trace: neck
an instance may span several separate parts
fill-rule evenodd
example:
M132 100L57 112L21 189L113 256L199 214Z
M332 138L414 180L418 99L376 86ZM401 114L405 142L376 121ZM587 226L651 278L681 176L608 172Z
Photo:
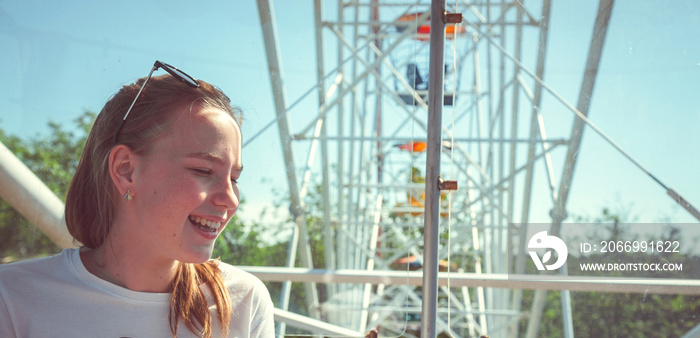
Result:
M109 282L134 291L142 292L165 293L169 291L170 282L175 273L178 263L177 261L157 261L146 257L153 257L132 246L121 246L113 241L106 240L102 246L81 253L81 260L89 272L98 277Z

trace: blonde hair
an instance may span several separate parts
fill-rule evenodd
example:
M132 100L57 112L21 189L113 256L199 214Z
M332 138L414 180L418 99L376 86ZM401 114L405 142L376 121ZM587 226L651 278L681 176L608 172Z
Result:
M98 116L88 137L84 150L69 188L66 199L65 219L70 233L76 241L89 248L95 249L103 244L110 230L116 211L117 200L121 197L109 174L108 167L108 156L115 145L113 137L124 115L144 82L143 78L134 83L125 86L108 101ZM118 143L129 147L136 153L147 153L158 139L168 130L173 111L196 104L201 107L215 107L228 113L240 125L240 110L231 106L229 98L217 88L201 80L199 88L192 88L170 75L163 75L151 78L136 102L120 134ZM217 309L216 314L224 335L226 335L231 314L231 303L217 261L211 260L201 264L180 263L170 285L171 295L169 321L173 336L177 338L177 328L180 321L193 333L208 337L212 334L212 320L205 295L199 285L205 285L210 289Z

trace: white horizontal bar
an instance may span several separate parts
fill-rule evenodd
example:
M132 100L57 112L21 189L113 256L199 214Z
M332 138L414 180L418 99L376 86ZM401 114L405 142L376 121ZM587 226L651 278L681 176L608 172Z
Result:
M276 308L274 310L274 319L278 322L283 322L288 325L308 331L315 335L320 335L318 334L345 337L364 337L365 335L359 332L337 326L315 319Z
M623 278L544 275L490 274L463 273L453 272L441 272L438 276L439 286L448 286L448 280L450 287L484 287L514 289L564 290L590 292L635 293L670 294L700 294L700 280L648 278ZM422 271L406 271L380 270L374 271L352 270L331 270L296 268L244 266L240 268L253 274L264 281L277 282L289 281L296 282L374 284L422 286Z

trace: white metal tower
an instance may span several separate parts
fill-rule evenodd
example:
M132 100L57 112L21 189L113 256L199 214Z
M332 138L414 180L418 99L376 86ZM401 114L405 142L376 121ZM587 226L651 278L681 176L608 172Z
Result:
M305 267L313 267L303 198L318 183L323 200L322 230L325 270L363 271L369 278L406 272L406 283L326 284L324 296L319 299L317 285L307 283L306 292L310 315L334 325L362 332L377 328L382 336L420 335L422 287L408 283L409 270L422 270L426 168L435 163L426 163L425 149L428 145L428 92L434 77L428 71L430 42L430 3L426 1L315 1L316 61L318 84L303 97L286 99L273 9L270 1L258 1L291 199L291 211L299 229L293 242ZM535 200L550 213L553 233L566 217L566 204L584 124L580 117L586 115L613 1L601 1L584 73L580 79L581 93L576 107L544 83L551 1L481 1L448 2L446 12L463 14L459 24L446 26L441 136L440 179L458 183L459 190L444 189L440 194L438 253L441 271L498 274L523 272L524 266L525 225L529 220ZM521 315L519 290L440 286L437 298L437 332L452 336L515 335ZM551 130L544 114L548 109L563 112L565 123L557 122ZM313 94L317 109L310 113L295 104ZM532 308L531 327L536 327L541 304ZM509 247L520 254L518 259L508 257ZM552 107L543 106L543 96L551 97ZM295 129L290 128L289 120L293 118Z

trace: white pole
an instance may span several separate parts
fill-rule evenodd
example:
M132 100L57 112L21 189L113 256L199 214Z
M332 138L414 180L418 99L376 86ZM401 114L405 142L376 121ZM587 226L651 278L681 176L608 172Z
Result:
M27 219L34 224L55 243L63 248L74 247L73 240L66 228L64 218L64 204L41 180L4 145L0 142L0 196L11 206Z

